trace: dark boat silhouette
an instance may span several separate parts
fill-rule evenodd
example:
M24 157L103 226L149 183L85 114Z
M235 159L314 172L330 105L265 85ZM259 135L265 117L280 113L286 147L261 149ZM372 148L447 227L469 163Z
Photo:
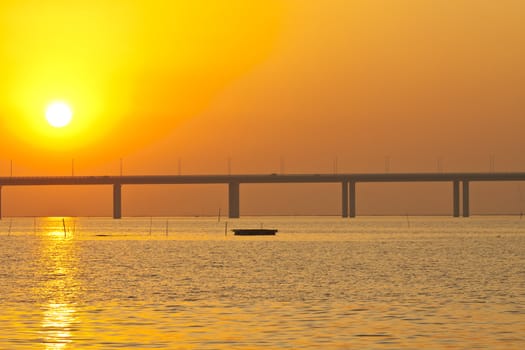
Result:
M276 229L264 229L260 228L262 229L233 229L234 235L245 236L268 235L275 235L278 230Z

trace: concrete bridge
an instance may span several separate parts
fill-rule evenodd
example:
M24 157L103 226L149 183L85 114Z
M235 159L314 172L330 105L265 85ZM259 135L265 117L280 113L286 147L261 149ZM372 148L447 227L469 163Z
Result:
M121 197L122 186L135 185L192 184L224 184L228 186L228 196L229 218L240 218L240 184L300 183L341 183L341 217L356 217L356 184L378 182L384 183L401 182L449 182L453 189L452 204L453 202L453 217L460 217L460 203L462 208L462 216L467 218L470 214L469 203L469 183L474 182L517 181L525 181L525 172L491 172L489 173L367 173L327 174L276 174L230 175L147 175L125 176L55 176L43 177L39 176L27 177L0 177L0 219L2 214L1 209L1 188L7 186L82 185L111 185L113 189L113 218L118 219L122 217L122 201Z

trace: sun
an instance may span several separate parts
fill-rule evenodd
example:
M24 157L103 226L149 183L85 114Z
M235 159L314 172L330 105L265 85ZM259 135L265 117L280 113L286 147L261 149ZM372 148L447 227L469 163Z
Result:
M67 126L71 122L73 114L71 109L67 103L61 102L53 102L47 106L45 115L47 120L50 125L56 128L61 128Z

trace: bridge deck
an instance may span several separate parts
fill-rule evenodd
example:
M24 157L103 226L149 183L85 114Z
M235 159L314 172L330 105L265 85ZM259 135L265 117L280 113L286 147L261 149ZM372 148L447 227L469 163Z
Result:
M0 177L0 186L26 186L49 185L110 185L114 184L131 185L160 184L217 184L240 183L318 183L359 182L436 182L459 181L525 181L525 172L476 173L470 172L468 173L357 173L335 174L256 174L234 175L136 175L114 176L26 176Z
M463 202L462 208L463 216L468 217L470 213L469 208L469 183L476 181L525 181L525 172L498 172L480 173L466 172L464 173L367 173L325 174L256 174L234 175L137 175L115 176L32 176L0 177L0 219L1 217L1 192L2 186L81 185L111 185L113 189L113 218L120 218L122 214L122 203L121 186L127 185L195 184L227 184L228 188L229 218L236 218L240 217L240 184L297 183L341 183L341 201L342 217L356 217L356 183L373 182L451 182L453 186L453 215L456 217L460 215L460 182L462 183L461 190L463 194L461 197Z

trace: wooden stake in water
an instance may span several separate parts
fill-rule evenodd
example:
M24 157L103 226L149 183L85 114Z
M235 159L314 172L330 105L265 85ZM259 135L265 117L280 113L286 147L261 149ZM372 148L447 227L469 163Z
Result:
M225 236L227 236L228 224L227 220L225 223L225 228L224 232Z
M62 219L64 234L64 238L68 237L67 236L67 232L65 223L65 219L64 218Z
M170 221L166 220L166 233L165 231L166 235L167 236L168 236L169 228L169 222Z
M152 217L150 217L150 221L149 234L151 237L152 233Z
M219 206L218 211L218 222L220 222L221 218L221 209Z
M410 228L410 222L408 212L406 215L407 227Z
M9 222L8 233L9 237L10 236L12 225L12 217Z

